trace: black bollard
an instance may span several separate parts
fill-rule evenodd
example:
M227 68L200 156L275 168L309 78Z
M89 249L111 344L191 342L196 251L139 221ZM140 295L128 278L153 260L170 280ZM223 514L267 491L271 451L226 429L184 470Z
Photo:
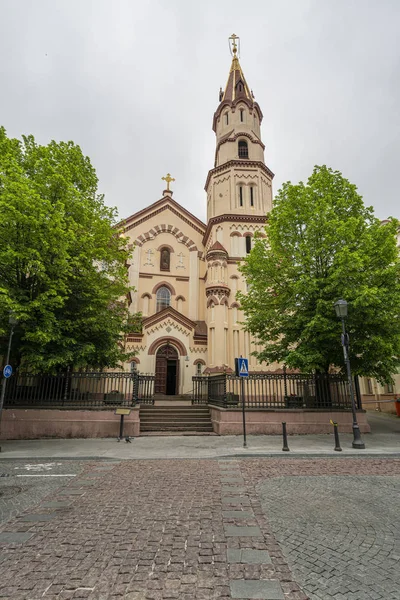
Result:
M287 435L286 422L282 422L283 438L283 446L282 451L290 451L290 450L288 446Z
M334 428L335 446L334 451L342 451L342 449L340 445L338 429L338 423L336 422L331 421L331 424L332 422Z
M117 440L119 442L123 437L124 418L124 414L121 414L120 417L120 427L119 436Z

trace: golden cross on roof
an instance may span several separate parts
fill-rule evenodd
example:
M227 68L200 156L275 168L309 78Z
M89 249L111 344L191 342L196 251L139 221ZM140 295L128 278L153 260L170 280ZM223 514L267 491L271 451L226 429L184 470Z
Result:
M164 177L162 177L162 180L165 180L167 183L167 191L170 191L170 187L169 186L170 182L176 181L175 180L175 179L171 177L170 173L166 173L168 174Z

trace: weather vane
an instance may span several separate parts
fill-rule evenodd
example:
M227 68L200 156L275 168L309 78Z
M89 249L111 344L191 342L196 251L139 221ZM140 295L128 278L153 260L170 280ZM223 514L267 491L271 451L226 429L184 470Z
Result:
M234 58L240 56L240 39L237 35L233 33L229 38L229 46L231 54Z
M164 177L162 177L162 181L163 180L167 182L167 191L170 191L170 186L169 188L170 182L176 181L175 180L175 179L171 177L170 173L166 173L168 174Z

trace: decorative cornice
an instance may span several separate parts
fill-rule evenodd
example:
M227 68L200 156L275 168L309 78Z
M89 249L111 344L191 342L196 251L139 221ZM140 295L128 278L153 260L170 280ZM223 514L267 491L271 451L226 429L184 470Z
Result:
M200 234L204 233L206 226L203 222L168 196L165 196L151 205L123 220L116 225L117 228L123 228L125 232L130 230L136 227L142 223L166 210L169 210L188 224Z
M173 225L169 224L163 224L159 225L156 225L147 232L144 233L137 236L134 243L138 246L142 246L145 242L153 240L154 238L163 233L168 233L174 236L178 241L178 242L183 244L191 251L197 251L197 247L194 241L187 236L177 227Z
M252 161L247 159L243 160L235 159L224 163L210 170L208 174L204 189L207 191L210 179L213 175L218 173L230 167L237 166L244 168L255 167L259 168L264 171L267 176L271 179L275 178L274 177L274 173L261 161Z
M224 297L228 297L230 294L230 288L227 286L223 284L210 284L210 286L206 288L206 295L207 297L211 296L215 296L219 299L221 304L221 299Z
M203 245L206 246L212 227L216 224L223 222L238 222L257 223L261 223L263 224L267 221L268 217L267 215L249 215L227 214L223 214L209 219L206 231L203 238Z

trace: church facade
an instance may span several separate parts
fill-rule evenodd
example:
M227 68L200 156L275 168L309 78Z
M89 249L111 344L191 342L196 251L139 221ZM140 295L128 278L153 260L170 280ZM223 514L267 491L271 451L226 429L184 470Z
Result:
M249 357L249 371L271 370L275 367L262 365L250 354L256 349L254 341L239 322L243 319L236 297L237 290L245 291L245 282L238 270L239 263L251 249L253 236L258 231L262 236L266 217L272 206L272 173L265 162L261 135L262 111L246 81L238 59L236 40L232 38L232 62L225 90L220 90L219 103L213 118L216 146L214 164L208 174L205 186L207 198L207 223L203 222L174 201L170 184L174 181L169 174L165 177L166 187L160 199L124 220L124 234L134 249L129 271L130 282L134 289L130 311L143 313L143 327L141 335L133 334L127 337L127 349L135 351L133 362L125 368L135 368L144 373L155 373L155 393L172 395L188 393L192 388L192 376L205 373L230 372L234 366L234 358L241 355Z

